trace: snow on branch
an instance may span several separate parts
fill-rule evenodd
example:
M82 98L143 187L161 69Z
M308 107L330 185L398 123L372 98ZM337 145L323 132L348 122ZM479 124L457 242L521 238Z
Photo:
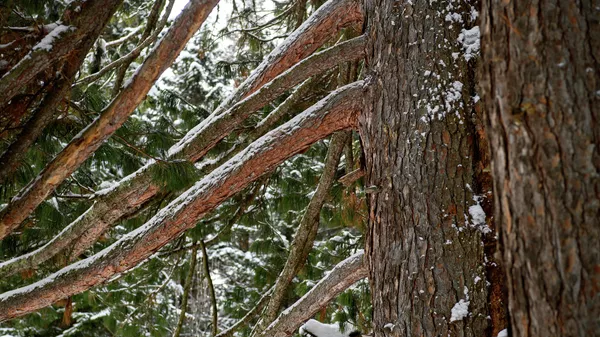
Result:
M344 329L340 329L340 326L337 324L325 324L313 319L311 319L301 326L299 330L299 334L303 336L316 337L359 337L360 333L356 330L354 326L349 323L344 323Z
M158 164L151 160L148 164L126 177L109 189L99 193L93 205L81 216L76 219L47 244L28 254L0 263L0 276L7 276L29 268L33 268L47 260L77 240L73 252L78 253L90 247L104 231L120 218L133 212L157 194L160 189L151 179L152 167ZM217 140L222 138L252 113L262 107L281 94L310 77L343 62L360 59L364 54L364 37L358 37L325 50L309 57L275 78L258 91L222 114L220 118L213 118L211 124L200 123L204 126L187 134L193 134L185 145L176 145L171 148L172 158L183 158L190 161L195 161L214 146ZM288 53L296 53L293 49Z
M317 313L321 308L325 306L340 293L361 279L367 277L368 271L363 262L364 251L360 251L337 265L306 294L290 307L281 313L278 318L257 336L264 337L285 337L290 336L307 320Z
M187 42L201 25L219 0L192 0L181 13L157 46L153 49L122 91L102 112L100 116L77 135L42 171L31 183L22 189L0 213L0 239L4 238L34 211L36 207L101 146L101 144L117 130L145 97L156 80L174 61Z
M87 38L97 36L94 32L101 31L105 24L123 0L108 0L106 1L73 1L65 10L62 16L60 25L52 25L52 30L24 57L8 72L0 78L0 108L4 106L23 88L36 78L36 75L46 70L51 66L65 57L76 49L81 41Z
M364 82L359 81L340 88L299 115L255 141L243 151L209 174L158 212L152 219L97 254L73 264L31 285L0 294L0 322L35 311L59 300L86 290L136 266L186 230L194 226L200 218L217 207L224 201L292 156L303 151L315 142L336 131L356 127L358 114L362 107L362 97L364 90ZM335 284L329 288L335 289Z

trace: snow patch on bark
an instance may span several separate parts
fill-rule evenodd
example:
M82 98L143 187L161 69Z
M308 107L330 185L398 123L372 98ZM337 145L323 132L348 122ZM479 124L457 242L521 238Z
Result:
M463 299L462 299L454 305L451 311L451 317L450 322L458 321L468 316L469 312L468 308L471 301L467 301Z
M477 56L480 49L480 30L478 25L470 29L462 29L461 33L460 33L458 38L458 42L461 43L464 50L464 56L467 61Z

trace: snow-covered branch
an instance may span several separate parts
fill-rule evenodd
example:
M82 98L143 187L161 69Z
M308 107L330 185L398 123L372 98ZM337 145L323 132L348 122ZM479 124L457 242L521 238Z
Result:
M335 180L335 175L340 158L350 133L344 132L340 132L333 135L330 142L324 168L318 185L304 213L293 240L288 257L283 269L278 277L276 281L274 290L268 305L259 324L265 327L275 319L290 283L307 258L312 248L318 229L321 209L328 195Z
M367 277L368 271L363 262L363 258L364 252L361 251L338 264L335 268L320 281L306 294L290 307L281 313L278 318L257 336L264 337L285 337L290 336L305 322L325 306L340 293L361 279Z
M34 46L27 56L0 78L0 108L4 106L23 88L36 79L36 75L46 70L52 65L61 60L76 49L83 39L95 39L123 0L108 0L106 1L73 1L65 10L61 18L61 24L56 26L41 40Z
M86 212L76 219L48 243L35 251L0 264L0 276L10 275L25 269L34 268L70 245L76 254L90 247L104 231L120 218L133 212L158 193L160 187L152 181L151 169L155 162L151 162L125 178L108 190L100 192L94 203ZM274 79L259 90L221 115L234 117L229 120L230 125L224 126L225 120L216 118L212 119L212 123L205 124L201 131L193 131L194 135L189 138L190 142L182 147L172 148L172 158L182 158L194 161L209 150L216 143L215 139L220 139L243 121L242 117L247 116L259 109L284 92L311 76L335 66L339 63L361 58L364 54L364 38L360 37L338 45L309 57ZM199 144L206 144L202 148Z
M156 80L171 64L188 41L204 21L219 0L192 0L177 18L164 37L148 56L119 95L105 108L100 116L77 135L42 171L31 183L22 189L0 213L0 239L4 238L32 213L35 208L87 159L92 155L97 148L121 126L144 98Z
M129 233L113 244L97 254L67 267L31 285L0 294L0 321L20 316L42 308L58 300L86 290L136 266L186 230L194 226L201 217L213 210L224 201L263 175L277 167L280 163L294 155L303 151L313 143L336 131L356 127L358 114L362 109L362 98L364 90L364 82L359 81L338 89L301 114L257 140L233 158L198 182L160 211L144 225Z

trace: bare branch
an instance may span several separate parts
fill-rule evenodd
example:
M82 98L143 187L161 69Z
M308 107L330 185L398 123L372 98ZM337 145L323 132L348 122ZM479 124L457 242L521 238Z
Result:
M257 336L264 337L285 337L290 336L297 331L298 327L315 314L323 307L325 306L340 293L356 282L368 276L368 271L363 261L364 252L361 251L341 262L322 279L306 294L290 307L281 313L276 320L272 323L263 331Z
M173 334L173 337L179 337L184 323L187 309L187 304L195 273L195 270L197 262L197 257L198 247L193 247L191 254L190 264L187 277L186 278L185 286L183 294L182 293L181 311L177 326ZM204 260L206 255L203 255ZM193 244L195 245L195 241Z
M264 174L276 168L280 163L294 155L303 151L315 142L336 131L356 127L358 114L362 108L362 97L364 90L364 82L359 81L338 89L306 111L262 137L218 169L212 172L174 200L144 225L129 233L113 244L97 254L67 267L31 285L0 294L0 322L38 310L60 299L79 293L108 280L113 276L133 268L186 230L196 225L198 219L214 209L224 201Z
M213 337L217 335L218 329L218 316L217 301L215 291L210 272L208 261L208 256L206 246L202 240L200 240L200 246L202 250L203 255L202 259L204 274L206 278L209 290L210 297L211 303L212 325L211 330L211 334Z
M87 127L68 144L41 172L31 183L20 191L3 210L0 214L0 240L14 229L51 193L70 175L111 135L120 127L143 99L162 72L168 68L191 37L204 21L218 0L192 0L182 12L159 44L150 54L132 77L130 82L116 98L105 108L100 117Z
M139 56L142 50L154 42L158 37L167 20L175 0L170 0L158 26L154 33L141 41L142 42L126 55L112 62L97 72L81 79L76 82L74 86L89 84L95 81L113 69L122 66L128 66L133 60Z

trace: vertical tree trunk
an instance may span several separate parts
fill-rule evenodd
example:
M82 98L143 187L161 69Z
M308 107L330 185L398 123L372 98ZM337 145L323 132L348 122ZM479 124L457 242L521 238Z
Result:
M375 336L490 336L482 232L490 232L475 198L486 198L488 191L482 190L477 173L478 162L474 105L474 49L464 50L462 41L467 45L478 31L472 6L464 2L417 0L410 1L366 0L367 35L369 39L367 50L367 72L371 85L360 122L360 129L366 160L366 185L369 208L369 228L366 240L366 251L373 299Z
M600 115L600 22L597 2L589 1L493 1L484 1L482 20L484 62L482 86L487 117L487 129L492 155L497 224L502 228L503 256L507 271L511 327L513 336L598 336L600 332L600 228L599 224L600 186L599 173Z

